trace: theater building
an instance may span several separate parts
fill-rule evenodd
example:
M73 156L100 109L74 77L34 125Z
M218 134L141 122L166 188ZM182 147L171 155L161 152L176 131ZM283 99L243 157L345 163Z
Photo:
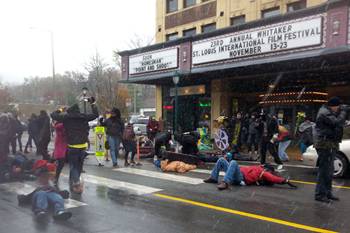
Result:
M213 133L216 129L212 121L222 114L229 116L237 112L252 112L264 109L276 114L284 124L294 127L298 113L303 113L315 117L317 110L330 96L338 95L350 104L350 9L349 0L313 1L243 1L246 2L258 2L260 17L254 19L252 11L245 9L236 12L231 9L234 2L242 1L226 1L230 10L221 9L219 1L206 1L187 9L157 17L158 30L157 39L159 43L140 49L120 52L122 59L122 77L126 83L157 85L157 117L162 117L170 129L173 124L175 91L173 80L173 76L179 76L178 101L178 121L182 130L193 130L206 123ZM176 30L181 30L189 23L179 16L187 18L190 9L194 18L199 15L201 20L193 22L196 26L196 33L185 35L185 28L176 39L166 35ZM203 21L207 22L211 20L216 22L229 21L232 25L201 33L197 33ZM237 24L232 23L242 13L247 19ZM208 16L213 6L216 15ZM169 10L167 4L161 4L165 11ZM287 10L293 6L299 6L292 10Z

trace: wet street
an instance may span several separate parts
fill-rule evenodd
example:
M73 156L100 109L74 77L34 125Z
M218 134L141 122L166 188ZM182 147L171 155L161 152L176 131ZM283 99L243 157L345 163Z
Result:
M162 172L149 162L143 160L143 166L135 167L112 169L110 161L103 167L97 167L95 158L91 155L86 161L84 177L85 190L82 196L72 196L67 206L73 212L73 216L67 223L55 222L51 219L45 224L35 223L30 207L18 207L15 193L25 193L32 189L35 184L30 182L5 184L0 184L0 214L2 221L0 233L35 232L49 232L58 233L79 232L83 233L104 232L147 232L151 233L164 232L172 233L185 232L301 232L349 232L350 224L348 215L350 208L350 201L348 197L350 192L350 180L342 179L335 180L334 194L341 198L341 202L334 202L330 204L324 204L313 201L313 197L315 186L314 182L316 177L314 169L307 168L287 167L283 175L289 175L299 187L296 191L285 186L261 187L256 186L242 187L232 187L228 190L218 191L215 185L202 183L202 179L208 177L209 167L182 175ZM67 180L68 170L66 165L60 184L60 188L67 188Z

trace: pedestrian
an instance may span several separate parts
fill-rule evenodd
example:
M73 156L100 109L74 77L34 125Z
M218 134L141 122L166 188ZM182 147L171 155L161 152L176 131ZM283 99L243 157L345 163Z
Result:
M28 120L28 138L27 142L25 146L24 153L29 153L28 151L28 147L29 147L31 151L33 147L33 141L34 143L34 144L37 148L36 135L38 130L37 129L36 124L35 122L37 118L36 114L32 114L30 118Z
M328 203L332 200L339 201L339 198L333 195L332 190L332 182L334 170L334 158L339 149L339 144L342 140L343 134L343 128L345 124L347 114L350 110L349 106L341 106L341 100L337 97L331 97L327 104L322 106L317 114L315 130L316 132L315 143L314 145L317 151L318 157L318 166L319 164L317 179L317 183L315 193L315 200L318 201Z
M228 129L227 130L229 133L229 139L231 143L233 149L235 146L239 152L241 148L241 141L242 123L242 115L239 111L236 115L236 117L232 117L229 123Z
M250 117L248 113L246 113L243 118L242 121L241 131L240 135L240 139L241 149L244 147L248 147L249 129Z
M48 146L50 142L51 138L50 122L50 118L45 110L41 110L40 113L39 117L37 118L36 122L39 128L38 137L38 143L37 154L42 156L43 161L44 160L49 160L50 158L48 151Z
M302 155L307 151L306 150L309 146L313 145L313 137L314 137L313 133L315 125L315 123L311 121L312 120L308 117L307 116L302 124L300 124L300 125L297 132L300 137L299 147L301 152L300 159L298 160L303 161Z
M83 169L84 160L87 154L86 150L88 146L89 125L88 122L96 119L99 115L97 107L95 105L95 97L91 97L87 99L91 105L92 113L81 113L78 104L75 104L68 108L66 114L62 114L62 109L57 110L51 114L52 119L63 124L66 133L66 137L68 146L67 153L67 159L69 163L70 167L70 171L69 180L70 188L74 193L81 194L83 191L83 186L80 180L81 173Z
M257 157L258 156L259 138L259 129L260 123L258 119L257 118L256 113L253 113L249 121L248 134L248 152L250 156L254 151L254 153Z
M1 167L5 165L8 159L9 150L9 146L11 141L15 136L16 132L16 124L15 119L10 115L12 114L4 113L0 113L0 169L1 171Z
M287 184L293 188L298 188L289 181L289 180L274 174L274 169L270 166L256 165L258 166L248 166L240 167L236 161L232 159L229 163L225 158L220 158L216 163L211 173L210 177L204 180L205 183L218 183L219 175L220 171L224 171L225 175L222 182L219 183L217 187L220 191L228 188L229 184L245 186L246 185L264 185L283 184Z
M285 162L289 161L289 158L286 152L286 151L289 146L291 142L291 137L290 133L287 128L281 125L279 125L278 128L279 132L277 142L278 140L278 154L281 161Z
M259 134L262 135L260 144L260 148L261 164L265 164L266 162L266 154L268 150L269 152L274 159L277 165L278 164L279 164L278 169L279 170L283 168L283 164L278 155L277 150L275 143L277 141L278 133L278 122L276 116L269 116L265 114L261 114L261 125Z
M16 134L14 136L11 141L12 154L16 154L17 150L17 142L18 140L19 151L22 152L22 141L21 141L24 129L24 128L21 122L18 118L18 117L17 113L14 113L13 115L15 122L15 130Z
M100 121L101 125L106 127L106 132L110 149L111 158L112 158L113 167L117 167L118 165L118 159L120 144L122 142L122 138L124 130L124 124L122 120L121 119L121 115L120 110L114 107L111 112L111 117L105 120L102 117Z
M44 160L38 160L34 165L33 169L38 178L38 187L32 193L25 195L18 195L17 197L19 205L23 205L32 203L32 209L35 215L37 221L41 222L46 220L48 212L52 207L53 211L53 218L56 220L67 220L72 217L72 213L65 210L64 203L64 199L69 199L69 192L64 190L62 192L50 184L54 180L56 169L55 164L49 163Z
M57 185L59 180L60 174L65 164L66 160L67 148L68 148L65 129L63 123L53 121L53 126L55 130L56 137L55 138L55 145L54 149L53 156L56 162L57 167L56 171L55 180L55 184Z
M149 139L149 140L154 141L154 139L156 135L159 131L159 125L158 121L157 121L151 116L150 115L148 123L146 129L147 127L147 135Z
M136 164L134 160L137 148L136 141L136 136L132 124L128 123L128 124L125 128L124 132L123 133L123 144L125 151L125 161L124 166L126 167L130 165L130 164L133 165L134 166ZM130 163L129 165L128 158L129 153L131 153Z

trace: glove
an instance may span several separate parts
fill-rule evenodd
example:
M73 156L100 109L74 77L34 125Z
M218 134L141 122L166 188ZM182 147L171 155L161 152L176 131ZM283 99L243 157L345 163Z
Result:
M284 183L285 184L286 184L290 187L294 189L297 189L298 187L290 182L287 178Z
M88 101L90 104L94 104L95 102L95 98L94 97L90 97L88 100Z

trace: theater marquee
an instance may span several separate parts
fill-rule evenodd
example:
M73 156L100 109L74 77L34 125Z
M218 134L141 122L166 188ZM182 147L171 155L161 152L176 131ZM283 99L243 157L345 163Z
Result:
M175 68L179 67L178 66L178 48L172 48L170 49L169 49L136 55L129 58L129 74L132 75L140 74L144 73L160 71Z
M217 37L195 42L192 45L192 65L197 65L205 63L215 62L229 59L233 59L263 54L267 53L314 46L322 44L322 16L313 19L307 18L301 19L297 21L290 21L265 27L242 32L239 32Z

